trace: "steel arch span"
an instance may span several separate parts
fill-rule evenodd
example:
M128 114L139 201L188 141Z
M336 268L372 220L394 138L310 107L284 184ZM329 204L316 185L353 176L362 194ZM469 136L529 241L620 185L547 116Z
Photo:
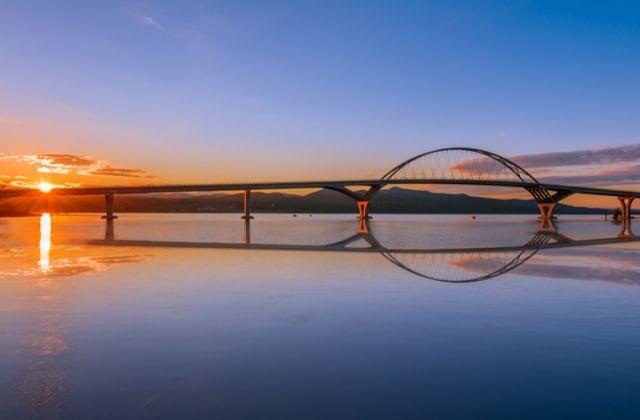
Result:
M364 193L350 190L344 185L337 186L329 185L323 187L346 195L358 202L359 218L364 219L368 218L368 202L386 186L396 184L448 184L521 188L529 192L539 205L542 218L548 222L552 221L555 204L571 194L557 189L553 195L551 190L543 186L533 175L524 168L510 159L489 151L470 147L449 147L434 150L417 155L400 163L382 176L378 182L372 182L368 184L369 190Z
M420 183L498 186L525 189L536 201L541 217L541 230L554 231L553 221L555 208L557 203L575 193L575 189L545 185L541 184L530 172L510 159L489 151L470 147L450 147L435 150L417 155L399 164L383 175L381 179L382 185Z
M383 182L390 183L394 181L417 180L465 181L512 182L530 185L539 185L538 180L524 168L507 158L485 150L466 147L449 147L426 152L415 156L399 164L383 175L381 179Z

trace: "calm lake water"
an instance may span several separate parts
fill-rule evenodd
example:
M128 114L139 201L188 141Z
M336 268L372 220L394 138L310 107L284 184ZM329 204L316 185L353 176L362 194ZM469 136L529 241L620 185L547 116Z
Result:
M617 239L620 227L596 217L561 216L558 234L540 235L534 216L405 216L377 215L365 231L351 215L256 215L248 231L238 215L124 215L111 226L94 214L0 219L0 419L44 418L101 419L159 418L362 419L640 418L640 242Z

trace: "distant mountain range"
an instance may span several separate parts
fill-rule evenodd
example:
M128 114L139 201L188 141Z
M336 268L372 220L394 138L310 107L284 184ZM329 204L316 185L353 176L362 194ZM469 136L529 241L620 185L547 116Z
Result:
M385 213L466 214L489 214L493 213L514 214L536 214L538 210L533 200L480 198L463 194L450 194L411 190L396 187L381 191L370 203L371 212ZM227 194L216 193L203 195L116 195L116 212L198 213L241 212L243 203L242 194ZM251 196L251 212L296 213L356 213L355 203L349 198L333 191L321 190L305 195L277 193L253 192ZM0 214L15 214L27 211L34 212L46 211L61 212L104 212L104 197L64 197L49 203L19 201L24 199L16 199L0 202ZM605 210L601 209L571 206L560 204L556 213L575 214L602 214Z

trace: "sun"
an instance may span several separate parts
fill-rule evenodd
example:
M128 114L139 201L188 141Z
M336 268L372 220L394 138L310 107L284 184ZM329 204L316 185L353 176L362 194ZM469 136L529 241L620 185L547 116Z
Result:
M38 184L38 188L41 192L45 193L49 193L54 187L53 185L47 182L41 182Z

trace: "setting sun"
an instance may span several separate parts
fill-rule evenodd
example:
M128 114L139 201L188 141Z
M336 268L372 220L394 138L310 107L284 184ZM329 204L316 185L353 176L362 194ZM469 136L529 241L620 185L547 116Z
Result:
M53 185L47 182L41 182L38 184L38 188L41 192L45 193L49 193L54 187Z

